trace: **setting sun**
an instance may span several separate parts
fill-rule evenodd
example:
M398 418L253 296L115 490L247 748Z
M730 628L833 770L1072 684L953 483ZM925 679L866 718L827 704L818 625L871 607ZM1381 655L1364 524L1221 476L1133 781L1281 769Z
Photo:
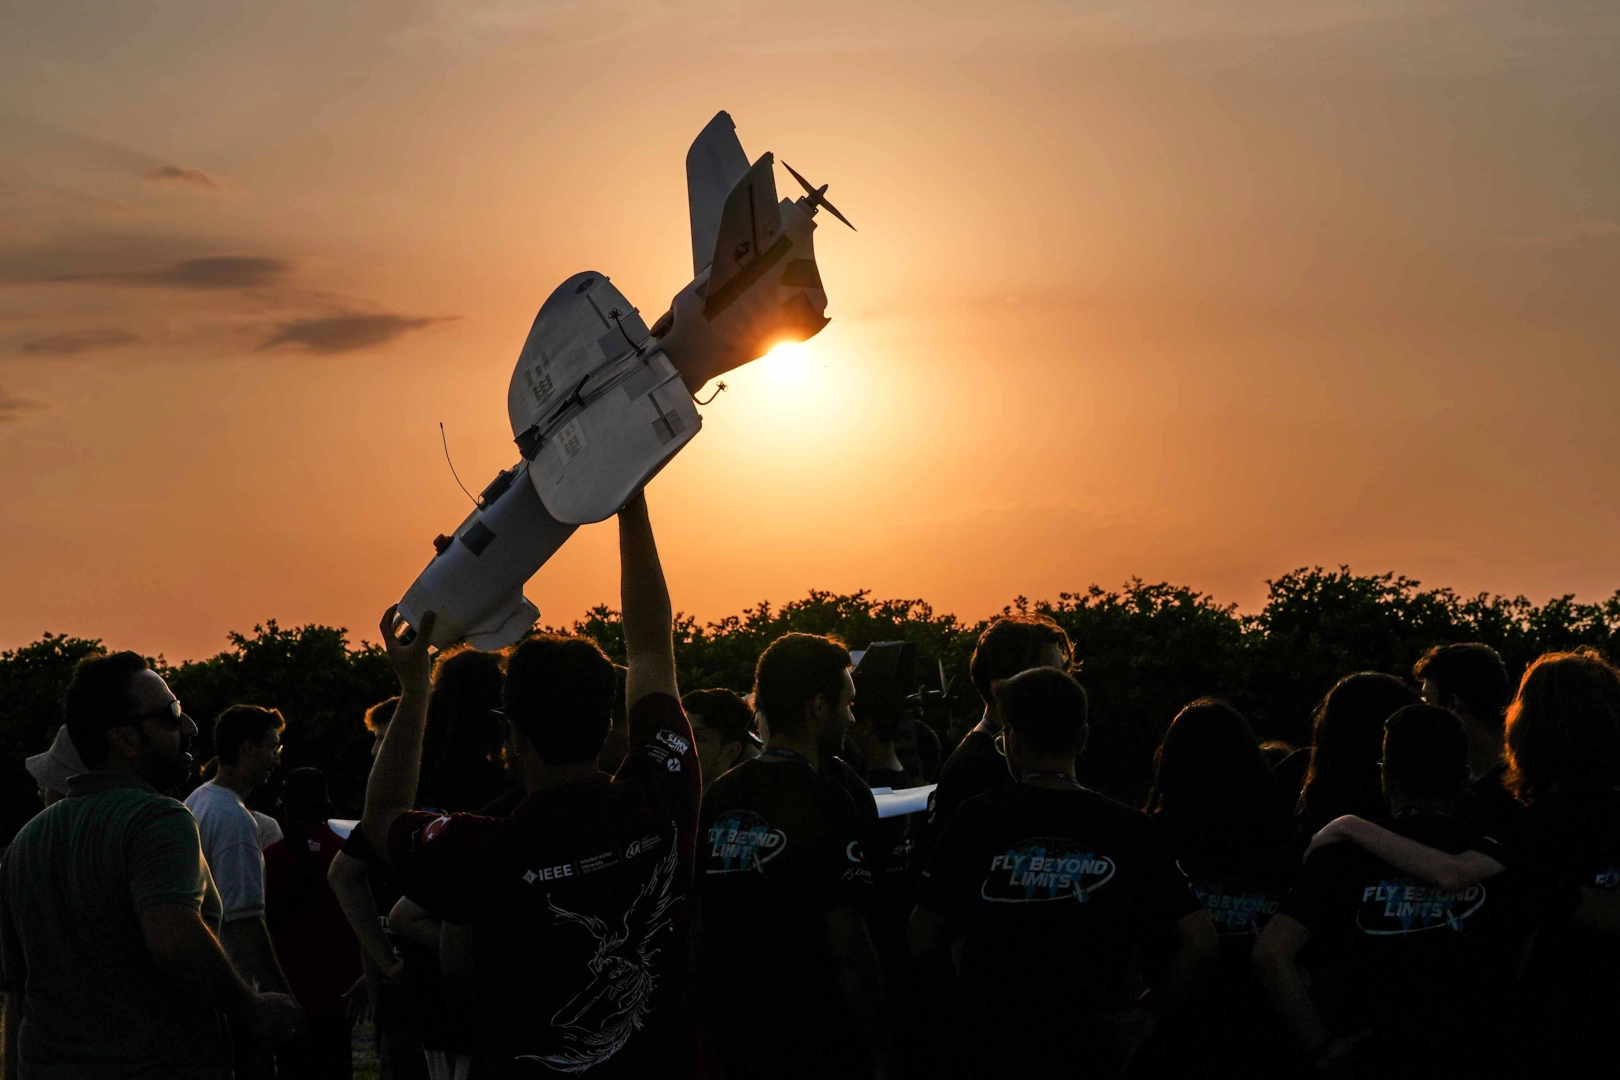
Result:
M775 383L798 383L804 380L810 370L810 350L803 342L783 342L773 347L759 362Z

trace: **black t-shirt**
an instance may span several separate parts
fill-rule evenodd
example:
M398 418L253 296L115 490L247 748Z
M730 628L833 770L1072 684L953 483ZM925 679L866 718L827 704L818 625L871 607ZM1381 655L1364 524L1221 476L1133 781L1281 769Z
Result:
M446 920L471 926L479 996L480 1052L500 1076L549 1076L561 1071L603 1076L684 1075L691 1069L684 965L700 780L691 730L678 702L667 694L645 696L630 712L631 751L617 773L531 794L508 816L404 814L389 833L390 853L411 895Z
M1155 1050L1164 1067L1149 1075L1270 1077L1281 1075L1293 1063L1288 1057L1289 1037L1265 1001L1249 960L1253 943L1275 913L1301 865L1302 845L1295 840L1290 822L1280 821L1268 830L1239 824L1215 829L1208 822L1155 814L1206 915L1214 925L1221 947L1221 961L1201 979L1177 1024L1178 1038L1162 1040ZM1160 969L1168 965L1172 943L1150 953Z
M1222 942L1223 952L1245 963L1251 944L1277 910L1300 866L1302 847L1291 837L1262 837L1246 831L1216 832L1166 829L1179 863Z
M873 899L875 879L863 855L864 831L855 803L839 781L801 761L756 759L740 764L711 783L704 795L700 825L697 880L702 909L702 973L705 1023L714 1046L733 1068L764 1076L774 1069L808 1075L848 1071L858 1053L855 1023L845 1006L830 952L826 913L837 908L867 909Z
M976 1004L963 1050L1024 1068L1048 1068L1066 1075L1098 1051L1087 1039L1103 1037L1103 1015L1128 1005L1134 993L1130 978L1139 952L1175 921L1200 907L1157 826L1145 815L1085 788L1057 789L1021 783L982 795L962 805L946 826L918 887L917 904L951 919L952 935L962 937L961 982Z
M1014 782L1005 758L996 748L993 734L975 728L965 736L942 768L938 785L928 799L927 825L935 842L958 808L970 799L989 791L1012 786Z
M1501 840L1508 836L1522 807L1504 785L1507 768L1505 763L1497 766L1473 782L1458 802L1457 815L1490 837Z
M1580 887L1620 891L1620 793L1574 798L1555 795L1538 798L1523 809L1508 831L1508 838L1499 857L1505 865L1554 880L1561 887L1559 916L1538 941L1534 973L1547 989L1564 996L1578 1011L1594 1007L1607 1016L1569 1017L1571 1037L1587 1038L1597 1033L1578 1030L1600 1024L1613 1030L1615 1002L1620 1001L1620 982L1613 974L1620 969L1620 947L1613 940L1575 933L1566 924L1580 901Z
M1521 946L1551 905L1551 892L1532 876L1511 871L1482 883L1451 890L1421 882L1400 872L1354 844L1338 844L1312 855L1280 909L1312 931L1313 966L1331 969L1342 994L1326 1018L1339 1035L1369 1027L1375 1034L1370 1048L1377 1060L1414 1070L1439 1070L1438 1075L1459 1075L1459 1068L1496 1070L1504 1059ZM1474 850L1500 858L1501 846L1458 817L1427 811L1411 811L1379 822L1398 834L1450 853Z

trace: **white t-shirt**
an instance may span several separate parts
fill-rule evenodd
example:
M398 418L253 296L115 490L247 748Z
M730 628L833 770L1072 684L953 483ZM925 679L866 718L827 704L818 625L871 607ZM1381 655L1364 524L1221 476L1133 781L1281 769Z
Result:
M221 897L224 923L263 916L265 912L263 856L258 841L258 826L254 817L234 791L210 781L195 789L185 801L197 822L203 851Z
M284 839L283 831L275 818L256 811L249 810L256 822L257 840L261 852L268 849L272 844Z

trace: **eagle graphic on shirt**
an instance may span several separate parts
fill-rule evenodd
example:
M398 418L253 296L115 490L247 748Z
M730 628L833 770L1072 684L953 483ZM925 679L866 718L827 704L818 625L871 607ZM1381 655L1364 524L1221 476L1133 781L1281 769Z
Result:
M667 855L655 866L648 880L614 926L597 917L561 909L547 895L547 906L560 922L580 926L594 939L595 949L586 966L585 983L551 1018L552 1030L560 1035L561 1049L547 1054L520 1055L520 1059L537 1061L563 1073L581 1073L606 1061L629 1041L650 1012L657 979L652 963L660 951L652 942L671 923L671 909L680 896L672 888L677 858L677 845L672 837Z

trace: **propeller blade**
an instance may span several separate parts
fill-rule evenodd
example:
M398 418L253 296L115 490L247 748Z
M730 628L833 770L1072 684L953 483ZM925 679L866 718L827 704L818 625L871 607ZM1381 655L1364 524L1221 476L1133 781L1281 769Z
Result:
M784 161L781 163L798 183L799 182L806 192L814 198L818 197L818 193L814 187L800 174Z
M858 231L852 223L825 198L824 193L826 189L825 185L818 189L784 161L780 162L795 180L802 186L808 195L813 206L825 208L836 218L853 231Z
M852 223L829 202L823 197L817 199L817 201L836 218L843 223L853 231L858 231Z

